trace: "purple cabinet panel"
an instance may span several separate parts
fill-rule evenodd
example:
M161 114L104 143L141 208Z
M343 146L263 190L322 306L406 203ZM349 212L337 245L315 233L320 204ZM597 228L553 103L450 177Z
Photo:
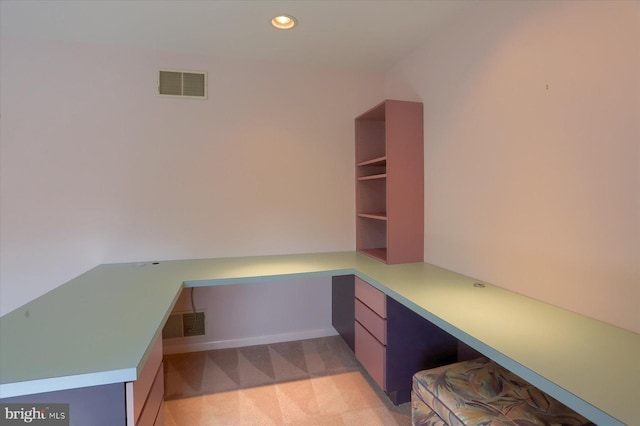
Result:
M409 402L413 375L418 371L456 362L457 356L458 340L446 332L390 297L387 297L387 360L386 393L395 404Z
M354 275L332 276L332 325L345 341L352 351L355 351L355 310L354 306L355 294L355 290Z

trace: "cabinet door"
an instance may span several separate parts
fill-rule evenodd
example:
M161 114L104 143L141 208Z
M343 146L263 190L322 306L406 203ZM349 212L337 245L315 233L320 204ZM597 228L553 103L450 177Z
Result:
M332 325L345 341L352 351L355 351L355 331L354 327L355 313L354 307L355 293L354 275L332 276Z
M409 401L413 375L418 371L457 362L457 339L392 298L387 297L387 363L386 390L388 395L393 402L397 404Z

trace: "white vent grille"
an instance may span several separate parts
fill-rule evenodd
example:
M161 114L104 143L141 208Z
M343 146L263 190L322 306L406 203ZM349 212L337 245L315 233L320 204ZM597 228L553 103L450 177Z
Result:
M170 315L163 329L163 339L172 338L187 337L205 335L205 312L187 313L179 313Z
M207 72L192 72L172 70L159 70L158 90L159 96L203 99L207 98Z

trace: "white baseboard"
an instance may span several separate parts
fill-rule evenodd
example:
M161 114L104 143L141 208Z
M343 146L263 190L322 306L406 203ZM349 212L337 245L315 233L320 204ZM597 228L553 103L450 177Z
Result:
M275 343L292 341L338 335L334 328L325 328L278 334L235 339L209 342L189 343L184 342L185 338L181 338L179 342L172 343L170 338L163 341L163 353L166 355L201 351L242 347L255 345Z

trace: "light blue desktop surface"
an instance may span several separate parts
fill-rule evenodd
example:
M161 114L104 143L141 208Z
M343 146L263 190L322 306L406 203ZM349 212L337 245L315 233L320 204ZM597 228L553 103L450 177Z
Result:
M182 289L188 287L265 282L289 278L354 274L362 278L467 344L483 353L598 424L605 425L626 424L640 426L640 335L485 283L484 289L473 285L478 280L425 263L386 265L356 252L341 252L173 261L100 265L37 299L0 318L0 398L135 380Z

